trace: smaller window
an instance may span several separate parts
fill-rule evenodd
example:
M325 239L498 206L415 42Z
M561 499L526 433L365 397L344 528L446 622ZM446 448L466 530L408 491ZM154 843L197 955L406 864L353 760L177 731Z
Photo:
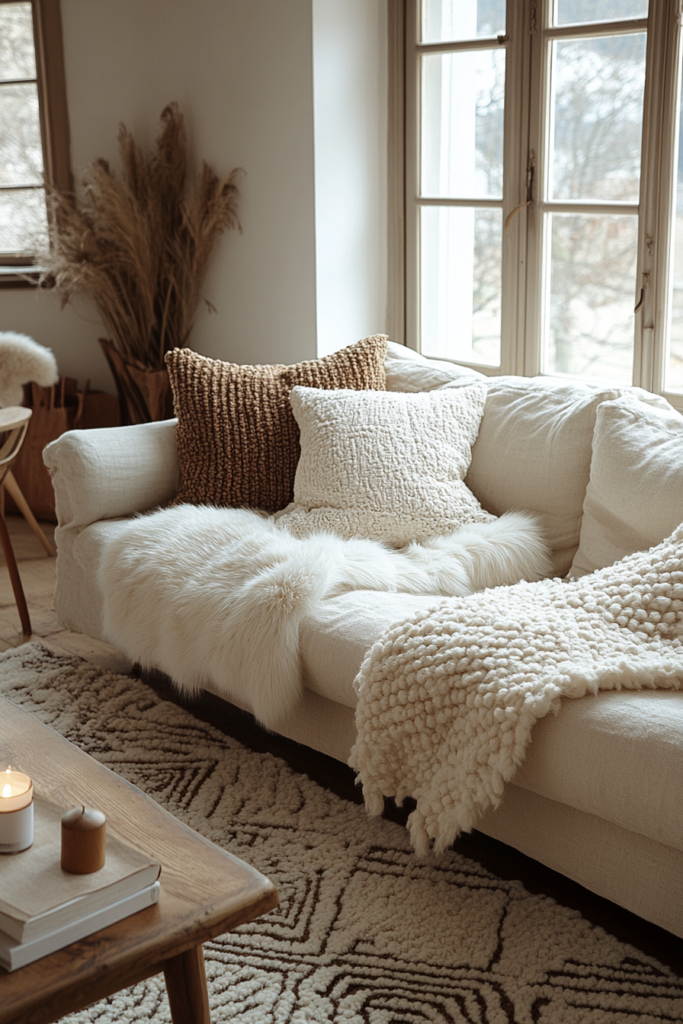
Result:
M60 20L58 0L0 0L0 264L6 279L10 268L30 266L35 247L45 243L47 235L47 215L45 197L45 181L67 189L70 183L68 153L68 134Z

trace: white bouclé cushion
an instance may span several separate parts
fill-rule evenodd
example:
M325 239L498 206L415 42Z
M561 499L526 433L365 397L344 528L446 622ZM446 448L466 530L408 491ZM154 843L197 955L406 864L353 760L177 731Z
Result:
M647 405L630 395L617 400L606 402L598 407L589 480L585 498L579 548L572 564L570 575L580 576L609 565L635 551L648 549L670 535L683 519L683 417L661 398L656 405L653 395Z
M486 388L476 383L466 388L412 394L383 392L325 391L315 388L294 387L289 398L300 430L301 455L295 478L294 501L280 518L281 525L299 537L323 529L343 537L362 536L398 544L451 531L466 523L491 521L494 517L486 513L463 482L484 408Z

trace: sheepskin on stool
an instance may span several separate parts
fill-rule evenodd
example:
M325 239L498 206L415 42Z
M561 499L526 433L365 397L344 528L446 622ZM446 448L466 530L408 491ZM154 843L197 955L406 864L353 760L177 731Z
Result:
M31 381L44 387L48 387L58 382L59 376L56 360L51 350L39 344L27 335L9 331L0 333L0 406L4 407L21 405L24 397L23 386Z

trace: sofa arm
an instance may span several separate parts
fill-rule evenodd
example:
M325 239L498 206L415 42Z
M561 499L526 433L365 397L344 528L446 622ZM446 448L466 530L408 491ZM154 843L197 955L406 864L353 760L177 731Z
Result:
M143 511L171 500L178 490L178 464L175 440L176 419L158 422L121 427L69 431L43 449L43 459L50 472L55 493L57 518L61 528L83 527L103 519L110 519Z

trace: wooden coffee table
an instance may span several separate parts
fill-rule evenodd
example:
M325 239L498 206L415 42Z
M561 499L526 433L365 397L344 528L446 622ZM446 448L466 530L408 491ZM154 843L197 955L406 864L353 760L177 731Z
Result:
M159 903L11 974L0 968L0 1024L46 1024L163 971L174 1024L210 1024L202 943L257 917L278 905L277 891L268 879L242 861L202 838L138 790L23 710L0 697L0 755L31 775L36 792L67 808L83 802L105 811L109 831L158 860L162 865Z

